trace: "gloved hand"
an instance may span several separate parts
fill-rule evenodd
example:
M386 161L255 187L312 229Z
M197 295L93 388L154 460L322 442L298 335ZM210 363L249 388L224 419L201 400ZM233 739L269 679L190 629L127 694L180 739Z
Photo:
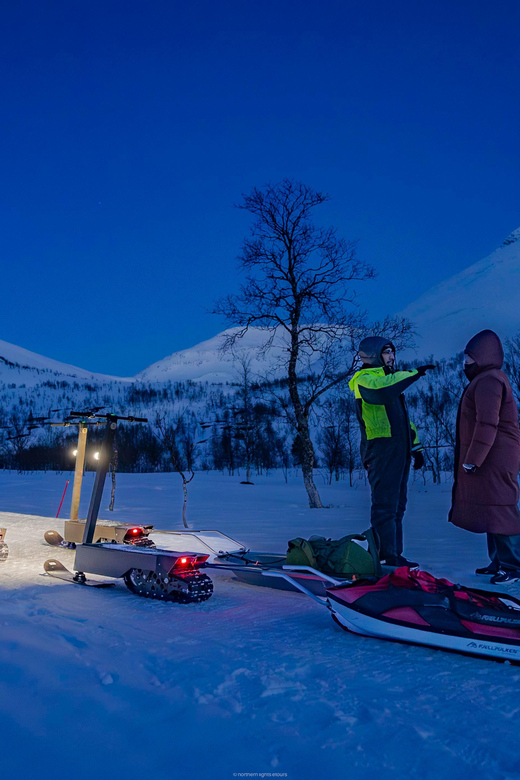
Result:
M412 452L413 461L414 459L413 468L414 470L418 470L424 466L425 462L424 456L422 451L418 451L413 453Z
M420 376L424 376L428 370L432 370L436 369L436 366L432 364L428 364L428 365L419 366L416 370Z
M464 463L463 466L465 472L468 473L475 473L477 469L477 466L473 464L468 464Z

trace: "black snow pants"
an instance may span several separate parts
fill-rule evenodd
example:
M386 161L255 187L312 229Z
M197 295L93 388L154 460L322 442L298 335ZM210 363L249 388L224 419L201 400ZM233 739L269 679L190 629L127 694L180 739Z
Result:
M407 501L407 486L411 461L409 441L393 437L372 440L365 443L361 455L371 489L371 526L379 535L381 560L401 555L403 551L403 534L402 523Z

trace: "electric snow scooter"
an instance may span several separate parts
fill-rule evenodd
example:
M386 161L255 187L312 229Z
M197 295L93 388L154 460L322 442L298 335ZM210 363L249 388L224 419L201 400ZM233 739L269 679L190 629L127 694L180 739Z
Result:
M288 566L282 572L264 571L263 577L284 579L329 610L334 621L346 631L374 638L419 645L520 664L520 600L508 594L471 588L454 584L444 579L436 579L427 572L401 567L382 577L347 582L328 578L324 597L317 595L306 588Z
M163 547L167 550L184 552L187 542L190 549L213 555L226 551L237 552L246 552L246 547L215 530L186 531L159 531L152 525L135 525L102 519L98 517L94 531L93 543L109 542L119 544L129 544L139 547ZM102 406L79 412L71 412L63 422L49 422L51 426L68 427L78 425L78 440L70 516L70 520L66 520L64 524L63 535L55 530L47 530L44 535L45 542L51 546L75 550L77 545L82 543L85 529L85 521L78 518L86 450L88 426L97 426L103 424L103 420L97 418L107 416L98 414ZM168 540L167 536L174 536L174 541Z
M94 542L96 524L118 420L133 422L147 422L146 418L124 417L111 414L98 415L106 420L106 432L100 451L99 462L81 544L77 545L74 564L75 573L71 572L59 561L52 559L45 562L44 568L48 575L76 584L98 587L106 587L116 584L112 581L88 579L86 573L117 578L122 578L130 591L137 595L158 600L185 603L205 601L213 594L213 583L207 575L200 572L200 566L204 564L209 556L183 550L178 552L158 548L152 543L148 546L139 546L118 542L117 538L112 541Z
M280 589L300 593L299 589L293 582L282 579L267 579L261 575L266 571L281 571L286 569L286 554L282 553L252 551L236 540L216 530L160 530L151 525L132 525L103 520L99 520L94 531L94 542L98 544L106 543L133 546L138 548L158 546L165 551L181 553L187 549L207 557L204 568L228 570L241 582L251 585ZM68 550L75 550L77 545L82 542L86 522L67 520L64 524L64 536L54 530L47 531L44 536L46 544ZM313 593L324 596L327 582L326 575L313 568L299 566L297 572L292 570L293 580L300 581Z

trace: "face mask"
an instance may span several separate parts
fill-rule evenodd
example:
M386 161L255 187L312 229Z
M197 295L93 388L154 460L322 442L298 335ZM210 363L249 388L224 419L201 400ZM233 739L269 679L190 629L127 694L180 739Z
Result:
M477 375L479 371L478 365L476 362L471 364L464 364L464 373L468 380L472 381Z

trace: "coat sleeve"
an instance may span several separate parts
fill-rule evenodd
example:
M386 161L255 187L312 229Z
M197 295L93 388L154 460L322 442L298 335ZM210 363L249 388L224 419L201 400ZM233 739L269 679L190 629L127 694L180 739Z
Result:
M397 397L408 387L420 378L418 371L414 369L409 371L399 371L392 374L377 376L372 375L368 372L359 378L358 385L359 392L363 400L368 403L376 405L382 405L390 402Z
M471 443L465 457L465 462L479 467L483 464L496 438L498 427L503 394L503 386L499 379L489 376L481 379L476 383L474 398L476 410L476 421Z

